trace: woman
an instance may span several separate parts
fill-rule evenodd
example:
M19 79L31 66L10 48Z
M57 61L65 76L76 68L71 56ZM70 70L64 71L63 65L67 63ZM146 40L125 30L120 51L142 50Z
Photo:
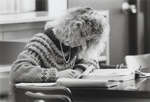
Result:
M88 70L89 66L94 66L91 68L95 68L97 67L97 63L95 63L95 61L85 57L86 55L86 51L94 44L99 43L99 39L101 38L102 43L105 42L104 38L106 38L109 31L109 27L108 22L106 24L105 17L103 16L97 11L93 9L89 8L75 8L69 10L63 15L52 22L47 23L46 26L45 32L34 35L34 36L27 44L22 52L18 55L17 60L13 63L12 67L11 74L12 81L16 83L21 82L53 82L57 80L57 78L75 78L85 71ZM102 50L104 49L103 47Z

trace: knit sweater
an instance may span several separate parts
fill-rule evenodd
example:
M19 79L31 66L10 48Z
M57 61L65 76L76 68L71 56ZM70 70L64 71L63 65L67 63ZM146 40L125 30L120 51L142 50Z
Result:
M19 82L52 82L57 80L56 75L58 71L60 71L71 68L71 69L75 69L77 67L83 68L84 71L85 69L86 68L82 66L87 63L81 59L78 59L78 55L79 49L77 48L71 48L71 56L70 54L69 47L66 46L62 44L63 51L64 53L64 57L63 55L61 49L60 43L58 39L55 36L52 29L48 29L43 33L39 33L34 35L32 39L28 42L23 51L18 55L17 60L13 63L12 67L11 74L12 81L16 83ZM65 55L65 59L69 59L69 55L70 57L70 59L68 63L65 62L64 58Z

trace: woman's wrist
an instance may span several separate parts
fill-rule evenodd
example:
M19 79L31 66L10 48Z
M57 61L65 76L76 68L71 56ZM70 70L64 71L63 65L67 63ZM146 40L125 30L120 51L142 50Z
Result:
M55 68L50 68L49 71L49 77L48 81L53 82L55 82L57 78L57 69Z
M56 79L57 69L55 68L52 68L48 69L43 69L41 74L41 78L42 82L55 82L57 78Z

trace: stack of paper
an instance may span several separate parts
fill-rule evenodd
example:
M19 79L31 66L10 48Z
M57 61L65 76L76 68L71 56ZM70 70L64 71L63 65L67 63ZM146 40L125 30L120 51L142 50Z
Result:
M82 79L94 79L102 81L123 81L130 80L135 78L135 72L131 71L133 70L125 69L97 69L93 71L93 72L82 76Z

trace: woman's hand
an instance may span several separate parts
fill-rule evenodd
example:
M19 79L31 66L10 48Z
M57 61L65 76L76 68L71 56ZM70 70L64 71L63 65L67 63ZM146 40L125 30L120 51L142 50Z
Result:
M57 74L57 78L75 78L82 73L79 72L81 71L76 70L68 69L67 70L59 71Z

